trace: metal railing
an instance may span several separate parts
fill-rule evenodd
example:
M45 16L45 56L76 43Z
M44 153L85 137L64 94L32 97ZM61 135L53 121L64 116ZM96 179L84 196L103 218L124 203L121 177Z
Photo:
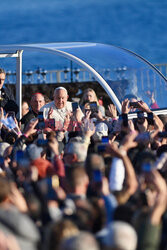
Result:
M38 69L33 71L31 70L23 71L23 80L22 78L23 84L41 84L45 83L52 84L52 83L79 82L92 81L94 80L92 75L88 72L85 70L81 68L76 68L71 71L69 68L65 68L60 70L47 70L39 68L36 68ZM8 84L12 84L16 82L16 71L6 71L6 83Z
M83 82L94 81L95 80L91 73L87 72L85 69L81 68L73 68L75 69L66 68L59 70L58 69L54 70L47 70L39 68L36 69L38 70L31 70L23 71L23 84L41 84L45 83L49 84L56 83L62 83L79 82ZM101 69L99 72L105 80L117 80L128 79L130 74L132 74L132 70L127 69L127 68L128 67L124 66L112 70L107 68ZM11 84L15 83L16 81L16 71L7 71L6 74L6 83ZM167 75L167 64L155 64L156 68L166 77ZM140 74L141 82L141 86L142 84L142 80L144 72L144 71L141 70ZM147 71L147 78L149 78L149 74ZM135 71L133 69L133 75ZM147 82L149 82L149 79L147 79Z

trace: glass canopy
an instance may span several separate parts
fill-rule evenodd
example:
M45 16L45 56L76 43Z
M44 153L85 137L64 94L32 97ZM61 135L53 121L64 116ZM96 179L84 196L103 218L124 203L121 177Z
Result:
M167 80L153 65L138 55L128 50L114 46L94 43L50 43L48 44L38 44L16 45L8 45L0 46L0 52L4 53L16 51L16 50L37 51L53 53L67 58L75 62L83 68L87 69L106 91L120 112L120 102L124 99L126 95L133 94L139 99L141 99L150 105L150 97L148 97L148 93L154 92L155 99L160 109L167 107L166 94L167 96Z

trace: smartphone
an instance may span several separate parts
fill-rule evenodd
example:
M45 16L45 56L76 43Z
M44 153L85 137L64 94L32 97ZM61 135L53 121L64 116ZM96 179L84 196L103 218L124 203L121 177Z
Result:
M158 135L158 137L163 138L167 138L167 132L165 131L161 132L159 132Z
M108 144L109 140L108 136L102 136L101 142L104 143Z
M49 128L53 130L55 130L55 119L45 119L45 128Z
M38 185L41 190L43 194L46 198L48 200L55 200L57 197L55 190L55 189L59 187L59 179L57 175L52 175L54 176L50 177L44 179L40 181L39 181Z
M153 114L152 112L148 113L147 114L147 120L149 125L154 125L154 121Z
M17 162L21 161L24 157L24 151L20 150L19 149L16 153L16 160Z
M37 142L37 146L42 147L46 147L48 144L48 140L40 139L38 139Z
M100 170L94 170L93 173L93 181L96 182L102 182L102 174Z
M1 155L0 157L0 168L3 169L4 167L4 159Z
M72 102L72 109L74 113L79 106L78 102Z
M139 102L131 102L129 103L130 107L136 108L139 108L140 107L138 103Z
M106 151L106 148L107 144L99 144L97 147L97 151L98 153L102 153Z
M43 112L39 112L38 115L37 119L38 117L38 124L36 125L36 129L37 129L41 130L45 128L45 123L43 115Z
M89 103L90 107L92 113L96 112L97 114L98 110L98 107L96 102L91 102Z
M123 114L119 116L119 120L122 120L122 123L124 127L128 127L128 115L127 114Z
M150 172L152 169L152 167L150 163L147 162L143 164L142 167L142 171L145 172Z
M7 115L8 113L8 117L13 117L11 118L15 119L15 112L13 111L8 111Z
M29 164L30 164L29 160L26 156L24 152L25 151L19 150L16 152L16 161L18 165L19 166L25 168L29 168Z
M59 182L59 177L57 175L53 175L51 178L51 184L53 189L56 188L58 188L60 183Z

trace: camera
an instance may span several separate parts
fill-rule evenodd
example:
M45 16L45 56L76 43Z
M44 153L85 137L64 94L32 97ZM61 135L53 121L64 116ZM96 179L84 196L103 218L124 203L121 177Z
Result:
M138 103L139 102L131 102L129 103L130 107L136 108L139 108L140 107Z

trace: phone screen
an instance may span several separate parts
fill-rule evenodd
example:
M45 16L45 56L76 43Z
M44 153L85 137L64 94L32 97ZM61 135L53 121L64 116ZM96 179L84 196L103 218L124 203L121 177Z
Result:
M91 102L89 103L91 111L94 112L98 112L98 110L97 103L95 102Z
M142 166L142 171L146 172L150 172L152 168L151 164L149 163L144 163Z
M43 112L39 112L38 115L38 124L36 125L36 129L40 129L41 130L45 128L45 123L43 115Z
M127 114L123 114L119 116L119 120L122 120L122 123L124 127L128 127L128 115Z
M72 105L72 109L74 113L79 106L77 102L73 102Z
M102 138L101 142L104 143L108 143L109 141L109 140L108 136L102 136Z
M94 170L93 173L93 180L96 182L101 182L102 180L102 174L100 170Z
M154 119L152 111L151 113L147 113L147 118L149 126L150 125L154 125Z

